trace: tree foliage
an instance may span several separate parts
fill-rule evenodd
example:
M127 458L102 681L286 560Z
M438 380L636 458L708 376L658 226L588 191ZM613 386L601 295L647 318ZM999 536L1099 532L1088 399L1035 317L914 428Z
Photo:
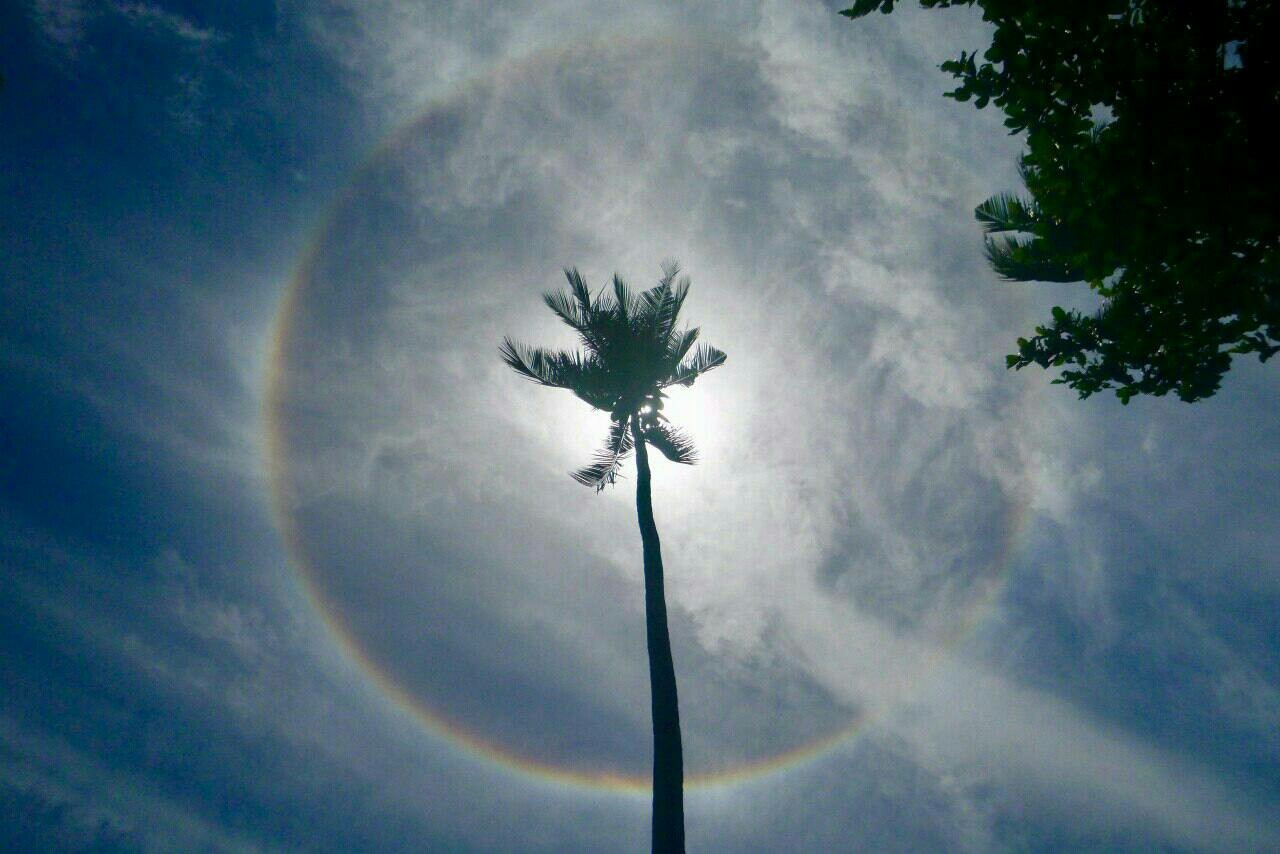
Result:
M1235 354L1255 354L1264 362L1280 350L1280 203L1277 199L1280 101L1280 9L1273 0L1075 0L1066 4L1033 0L920 0L924 8L977 5L993 28L992 43L980 56L968 52L941 64L960 84L946 97L1001 108L1010 132L1026 134L1021 165L1027 196L995 195L977 208L992 266L1004 278L1017 281L1084 282L1102 298L1098 310L1087 313L1054 308L1051 321L1020 340L1008 366L1063 367L1058 379L1084 396L1111 387L1124 403L1137 394L1175 394L1186 402L1214 395ZM851 18L893 10L894 0L860 0L841 13Z
M690 287L689 277L680 277L676 263L667 263L657 287L635 294L616 273L609 288L593 295L576 268L565 269L570 291L545 293L544 302L564 322L576 332L584 348L580 351L557 351L523 345L507 338L500 347L502 359L522 376L541 385L567 389L594 408L611 413L611 426L603 448L595 456L591 464L573 473L574 480L600 490L614 482L625 459L633 449L633 437L628 425L633 417L645 441L676 463L693 464L697 457L692 440L663 416L665 389L675 385L691 386L700 375L724 363L725 353L698 340L699 328L678 328L679 314Z

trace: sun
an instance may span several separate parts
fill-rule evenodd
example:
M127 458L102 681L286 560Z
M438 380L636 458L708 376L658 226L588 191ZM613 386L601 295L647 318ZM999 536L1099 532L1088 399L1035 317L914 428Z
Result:
M726 366L703 377L692 388L676 387L667 390L668 395L663 412L672 425L688 433L694 440L698 449L699 466L720 459L733 442L733 413L737 387Z

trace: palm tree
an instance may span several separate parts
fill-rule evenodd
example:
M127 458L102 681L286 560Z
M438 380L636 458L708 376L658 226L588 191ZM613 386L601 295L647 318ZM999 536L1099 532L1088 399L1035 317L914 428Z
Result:
M611 422L605 445L591 464L571 474L575 480L598 491L615 482L625 458L634 448L637 464L637 511L643 546L647 637L654 745L653 782L652 851L684 852L683 765L676 681L668 631L660 543L652 508L649 459L646 446L653 446L674 463L693 464L697 456L689 436L670 425L662 412L666 388L675 385L691 386L698 376L724 363L725 353L698 341L698 328L677 329L677 319L691 284L687 276L677 280L678 264L667 262L659 285L636 296L615 273L610 294L603 290L593 297L576 268L565 270L570 293L551 292L544 295L545 304L579 335L584 352L553 351L525 346L506 338L501 345L502 359L519 374L541 385L566 389L596 409L610 412Z
M1074 258L1073 241L1069 231L1062 225L1047 218L1034 199L1002 193L993 196L976 207L975 216L988 236L984 238L987 258L995 272L1008 281L1065 283L1081 281L1086 277Z

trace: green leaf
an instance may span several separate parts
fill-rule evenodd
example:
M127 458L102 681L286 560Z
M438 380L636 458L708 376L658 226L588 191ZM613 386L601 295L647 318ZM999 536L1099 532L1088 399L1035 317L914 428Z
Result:
M982 223L985 233L1014 232L1031 232L1039 219L1033 199L1022 198L1009 193L1000 193L989 198L976 207L974 213L976 219Z
M878 9L885 14L892 12L894 0L856 0L853 6L838 12L843 16L853 19L857 19L865 16Z
M1043 239L1033 237L1026 239L1012 236L984 237L987 257L993 269L1003 278L1009 281L1032 282L1080 282L1084 277L1069 259L1060 254Z

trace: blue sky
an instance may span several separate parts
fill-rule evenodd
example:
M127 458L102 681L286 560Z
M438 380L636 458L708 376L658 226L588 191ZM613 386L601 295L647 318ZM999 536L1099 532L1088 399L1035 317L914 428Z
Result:
M36 0L0 10L0 119L3 459L0 463L0 825L12 848L88 850L646 850L646 797L530 769L643 776L649 743L639 550L629 480L598 497L567 478L603 437L603 415L511 376L495 355L504 333L538 343L571 343L538 298L573 264L596 284L617 270L639 286L675 256L695 282L686 312L730 361L670 404L704 451L697 468L654 467L689 768L713 775L847 733L802 760L690 790L690 850L1256 850L1280 846L1280 434L1275 371L1241 362L1210 401L1077 399L1035 370L1007 374L1002 356L1055 305L1088 305L1074 287L1000 284L985 266L972 206L1014 182L1019 140L1004 134L998 114L947 101L939 61L984 43L975 14L904 9L851 24L822 4L534 3L481 13L464 4L320 0L251 4Z

